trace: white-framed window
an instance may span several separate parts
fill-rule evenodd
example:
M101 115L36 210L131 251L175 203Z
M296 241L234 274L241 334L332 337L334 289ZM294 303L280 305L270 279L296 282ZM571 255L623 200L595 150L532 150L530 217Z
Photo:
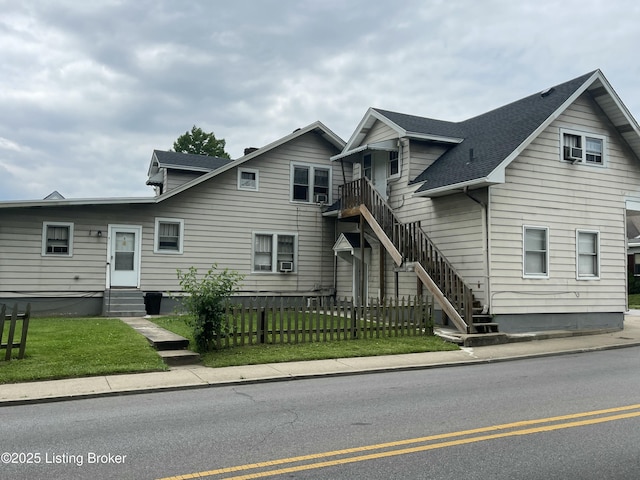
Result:
M154 247L154 253L171 254L183 254L184 220L175 218L171 218L155 217L155 224Z
M43 222L42 245L42 256L66 256L71 257L73 253L73 240L74 224L66 222Z
M576 230L576 253L577 279L582 280L596 280L600 278L600 248L599 231L591 230Z
M560 129L561 143L561 157L562 161L568 161L572 163L577 163L596 166L605 166L606 162L605 154L606 148L606 137L597 134L587 133L572 130Z
M258 191L259 187L259 174L258 170L254 169L244 168L238 168L238 190L243 190Z
M253 232L253 239L252 272L257 273L289 273L297 271L297 234L287 233L261 232Z
M373 167L373 157L371 153L367 153L363 155L363 162L362 166L363 170L363 176L371 180L373 180L372 173L373 175L372 165Z
M291 164L291 200L295 202L316 203L328 203L331 199L331 177L332 171L331 167L307 164Z
M523 278L549 278L549 227L529 226L524 225L523 228Z
M399 157L398 151L389 151L388 168L388 178L395 178L400 176L400 166Z

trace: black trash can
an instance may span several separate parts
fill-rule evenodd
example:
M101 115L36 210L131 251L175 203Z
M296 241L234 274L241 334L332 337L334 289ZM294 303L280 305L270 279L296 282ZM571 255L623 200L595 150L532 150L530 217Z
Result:
M160 313L162 296L163 296L162 292L147 292L144 297L145 310L148 315L159 315Z

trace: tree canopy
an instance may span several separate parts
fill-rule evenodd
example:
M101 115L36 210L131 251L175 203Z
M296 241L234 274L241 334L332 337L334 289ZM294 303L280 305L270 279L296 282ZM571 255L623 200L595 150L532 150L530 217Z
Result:
M176 140L173 145L174 152L213 156L230 159L230 155L225 150L226 143L224 139L216 139L213 132L208 133L199 128L194 125L191 130L180 136Z

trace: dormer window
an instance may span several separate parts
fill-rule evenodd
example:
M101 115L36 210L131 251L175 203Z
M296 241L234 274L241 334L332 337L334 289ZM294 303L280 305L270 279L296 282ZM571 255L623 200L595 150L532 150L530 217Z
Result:
M572 163L579 163L588 165L605 166L604 152L605 148L605 137L593 134L585 134L578 132L561 130L562 146L562 150L561 157L563 161L568 161Z

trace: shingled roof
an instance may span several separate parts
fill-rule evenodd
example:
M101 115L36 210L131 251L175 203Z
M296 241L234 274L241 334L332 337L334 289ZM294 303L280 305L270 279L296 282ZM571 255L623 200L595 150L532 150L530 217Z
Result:
M528 144L535 136L563 111L578 96L587 90L608 116L619 132L636 153L640 155L640 128L599 70L595 70L576 78L462 122L451 122L370 108L371 115L386 122L404 136L427 140L437 138L451 147L411 182L422 184L415 194L427 196L440 195L465 186L479 186L504 182L504 169ZM355 134L352 141L357 142L358 138Z
M212 156L181 153L170 151L153 150L153 155L158 162L159 168L171 168L184 170L208 172L214 170L233 161L230 159Z

